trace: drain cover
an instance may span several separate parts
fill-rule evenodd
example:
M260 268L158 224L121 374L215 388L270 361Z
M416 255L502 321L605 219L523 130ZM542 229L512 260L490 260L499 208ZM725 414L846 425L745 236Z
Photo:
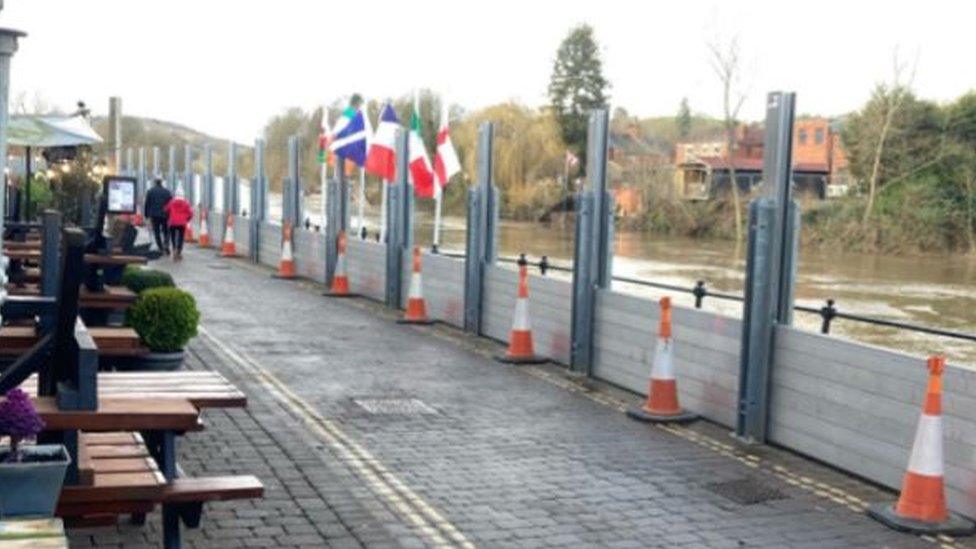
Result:
M724 482L712 483L705 485L706 489L725 498L742 505L751 505L768 501L786 499L786 495L778 490L754 478L745 478Z
M437 410L418 399L412 398L357 398L352 400L359 406L370 414L379 415L429 415L438 414Z

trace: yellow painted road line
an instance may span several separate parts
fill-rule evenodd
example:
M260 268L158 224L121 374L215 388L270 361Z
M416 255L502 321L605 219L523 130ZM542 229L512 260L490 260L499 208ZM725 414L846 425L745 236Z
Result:
M339 455L343 462L368 484L370 490L411 523L417 532L425 536L436 546L471 549L476 546L437 510L418 495L370 452L346 433L334 422L324 417L263 366L243 353L235 350L217 338L203 326L199 326L199 332L240 370L253 376L281 403L310 428Z

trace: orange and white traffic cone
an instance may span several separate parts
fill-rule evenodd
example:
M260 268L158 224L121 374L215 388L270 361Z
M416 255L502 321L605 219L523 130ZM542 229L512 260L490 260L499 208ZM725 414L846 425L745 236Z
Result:
M236 245L234 239L234 213L227 213L227 217L221 249L220 256L223 257L236 257Z
M333 281L329 291L323 295L330 297L355 297L350 291L350 285L347 273L346 252L347 239L345 231L340 231L337 238L337 250L336 265L333 274Z
M415 246L413 253L413 265L407 301L407 306L404 317L398 321L399 323L410 324L422 324L426 325L433 324L433 321L428 317L427 310L422 288L422 260L420 246Z
M522 256L519 261L519 273L518 292L515 307L513 325L509 337L509 346L505 354L494 357L499 361L512 364L539 364L548 362L548 360L535 354L529 311L528 272L527 264Z
M200 219L200 231L197 242L198 246L202 248L207 248L211 247L211 242L210 238L208 221L209 213L206 208L201 208Z
M976 531L976 525L971 521L948 511L945 497L944 474L943 427L941 413L942 377L945 367L945 359L941 356L933 356L928 359L929 379L921 416L918 424L910 458L898 501L893 506L889 503L874 504L868 507L868 515L896 530L920 534L971 535Z
M282 235L282 248L278 271L275 275L276 278L287 279L291 279L295 277L295 266L292 243L292 228L290 222L285 221L283 226Z
M658 333L658 340L652 363L648 394L645 404L640 408L627 410L627 416L641 421L657 423L686 422L696 420L698 416L682 409L679 404L673 356L674 352L674 342L672 336L672 313L670 297L661 297L660 302L660 323Z

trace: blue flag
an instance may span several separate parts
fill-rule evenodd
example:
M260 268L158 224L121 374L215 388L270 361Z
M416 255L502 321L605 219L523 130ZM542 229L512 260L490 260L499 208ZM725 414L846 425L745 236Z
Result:
M351 160L361 167L365 164L367 153L367 134L362 111L349 107L344 112L342 116L345 120L340 119L336 124L340 129L334 134L330 149L335 155L345 159Z

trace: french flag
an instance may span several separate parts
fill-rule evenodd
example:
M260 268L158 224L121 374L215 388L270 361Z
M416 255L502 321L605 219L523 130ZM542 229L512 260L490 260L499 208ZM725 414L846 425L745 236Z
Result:
M395 142L396 130L400 127L400 123L391 104L388 101L383 110L366 158L365 169L367 173L374 175L388 182L394 181L396 173L395 156Z

